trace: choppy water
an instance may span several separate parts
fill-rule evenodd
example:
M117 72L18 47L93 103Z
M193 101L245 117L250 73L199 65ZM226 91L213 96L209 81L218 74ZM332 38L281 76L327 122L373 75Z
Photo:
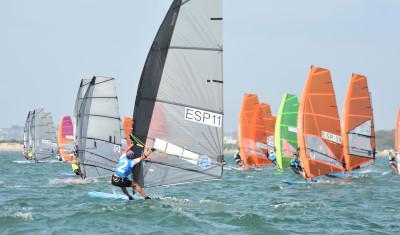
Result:
M147 190L150 195L163 197L165 199L139 202L117 201L89 198L86 192L93 191L112 192L112 187L107 180L103 180L84 182L70 175L70 167L65 163L35 164L25 164L19 153L0 153L0 233L9 234L400 234L400 177L391 173L385 159L378 159L375 165L363 170L359 178L349 180L324 178L322 184L289 186L283 184L281 180L298 178L289 172L281 173L271 168L262 171L242 172L231 170L226 170L222 181L199 183L170 187L162 187Z

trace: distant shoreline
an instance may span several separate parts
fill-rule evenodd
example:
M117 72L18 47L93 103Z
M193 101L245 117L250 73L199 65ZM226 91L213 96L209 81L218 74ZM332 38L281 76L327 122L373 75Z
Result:
M0 152L22 152L23 150L23 145L18 143L0 143Z
M23 144L17 143L0 143L0 152L22 152L23 150ZM234 155L234 153L238 150L236 149L224 149L224 154L227 155ZM394 150L385 150L381 151L378 151L377 156L381 156L384 157L388 156L388 152Z

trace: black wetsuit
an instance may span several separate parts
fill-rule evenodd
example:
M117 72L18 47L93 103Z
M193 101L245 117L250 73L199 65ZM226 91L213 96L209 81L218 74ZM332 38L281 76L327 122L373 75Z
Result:
M236 163L238 166L242 166L243 164L241 157L239 153L237 153L234 155L234 159Z

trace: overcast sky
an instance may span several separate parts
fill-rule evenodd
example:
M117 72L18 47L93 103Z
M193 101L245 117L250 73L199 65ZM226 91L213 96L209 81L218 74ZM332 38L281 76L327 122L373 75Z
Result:
M337 0L331 1L309 0L256 0L250 1L224 0L224 62L225 132L236 130L242 96L245 92L258 94L261 101L270 103L274 114L276 114L283 92L290 92L300 96L311 64L331 69L338 105L341 110L347 86L353 72L367 76L372 94L377 129L393 129L400 101L400 79L398 70L400 66L400 1L394 0ZM0 0L0 99L1 105L0 126L24 125L28 110L40 107L52 112L57 124L62 114L72 114L76 94L81 78L101 75L115 77L117 81L121 115L131 115L140 74L152 41L172 0L121 0L117 1L99 0Z

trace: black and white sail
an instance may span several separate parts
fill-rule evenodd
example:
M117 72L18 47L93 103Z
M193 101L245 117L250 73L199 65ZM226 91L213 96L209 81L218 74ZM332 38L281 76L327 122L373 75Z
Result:
M80 84L76 98L74 109L75 127L77 126L77 117L79 114L80 107L87 89L91 80L92 79L82 79Z
M222 164L223 156L223 75L222 0L174 0L166 16L160 27L152 45L143 69L137 93L133 117L134 121L133 133L148 147L156 148L152 160L139 165L134 170L134 180L146 187L176 184L217 179L222 177L223 168Z
M57 152L57 142L56 131L54 125L53 119L51 113L47 112L43 109L35 109L32 114L32 123L30 132L32 137L32 146L33 156L36 161L47 161L52 160L51 158L56 156Z
M82 174L82 178L94 178L106 176L110 176L116 164L119 160L121 152L121 132L120 119L115 80L114 78L100 77L93 77L88 84L80 104L77 116L76 138L78 151L78 160Z
M23 152L26 157L27 155L28 151L32 146L32 142L31 129L32 123L33 111L29 111L29 113L28 113L24 128L23 141Z

